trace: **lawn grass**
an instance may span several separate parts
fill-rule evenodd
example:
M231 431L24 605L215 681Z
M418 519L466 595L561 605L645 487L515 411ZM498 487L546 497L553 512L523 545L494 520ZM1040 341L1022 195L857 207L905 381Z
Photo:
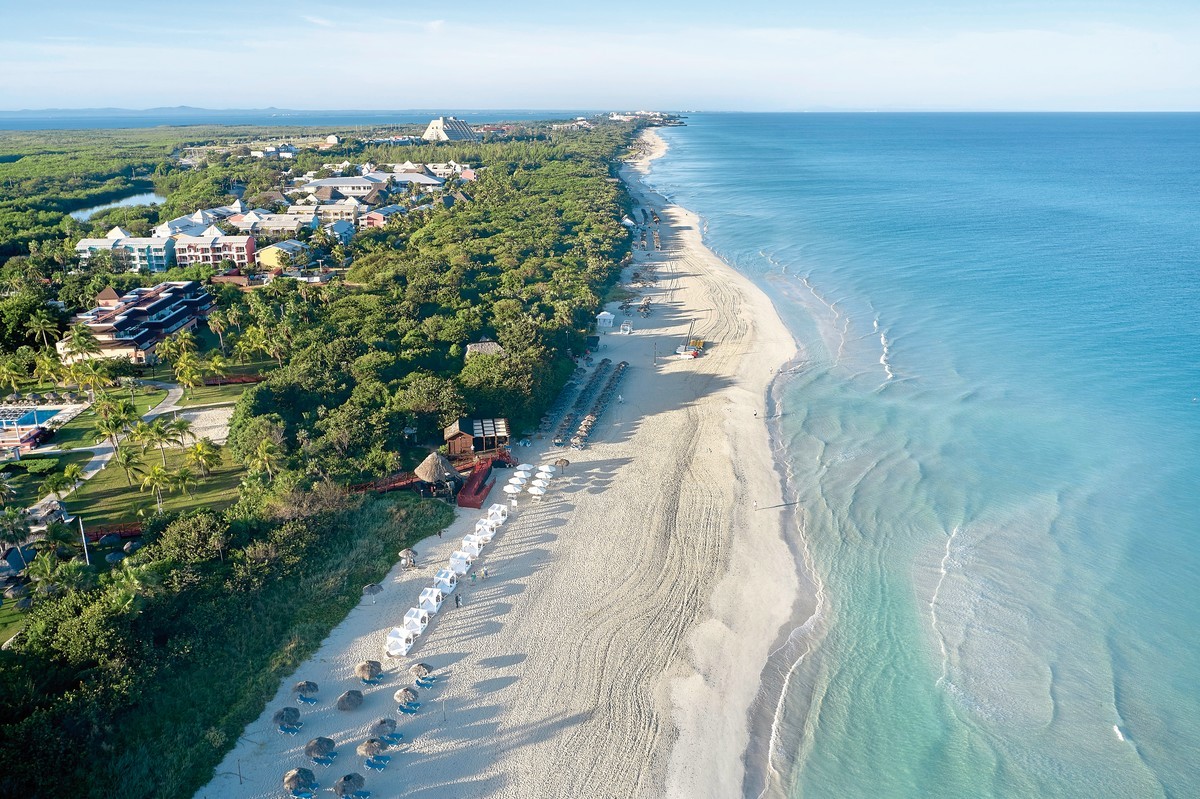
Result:
M93 431L96 415L88 408L57 431L47 446L66 450L92 447L97 444ZM139 416L161 402L167 393L164 389L140 389L133 399Z
M185 389L184 397L177 403L179 407L193 407L213 405L228 404L236 401L245 389L254 384L249 383L218 386L199 386L189 391Z
M89 480L78 490L66 498L65 503L71 511L81 516L86 527L131 523L139 521L138 509L152 514L156 505L152 490L142 491L136 474L131 488L124 471L111 463ZM228 452L223 452L221 465L207 478L203 478L184 495L177 492L164 494L164 509L168 511L188 511L203 508L220 510L236 502L238 498L238 488L245 470L233 462ZM185 455L182 449L167 450L167 468L174 470L184 465ZM157 450L145 453L145 468L162 462ZM193 468L193 472L199 479L199 473Z
M14 496L6 504L14 507L25 508L37 502L44 496L38 487L51 473L31 475L23 469L15 466L16 461L7 463L6 477L9 483L15 490ZM43 457L58 459L58 466L53 473L60 474L68 464L75 463L84 466L93 456L89 450L69 453L51 454ZM25 458L37 458L37 455L26 455Z
M20 630L25 620L25 613L16 609L17 599L10 599L4 598L0 607L0 644L6 642Z

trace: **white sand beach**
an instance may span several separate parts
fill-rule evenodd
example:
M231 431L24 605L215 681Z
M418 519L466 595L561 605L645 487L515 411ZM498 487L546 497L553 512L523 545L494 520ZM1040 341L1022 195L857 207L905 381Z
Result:
M361 772L373 797L728 797L740 795L750 709L769 648L789 618L798 587L793 559L781 535L781 491L768 440L764 393L777 368L792 357L796 347L766 295L704 248L696 216L645 191L630 174L632 192L661 215L662 252L639 250L629 271L653 268L658 280L640 293L653 299L650 317L608 309L634 325L634 334L607 333L597 357L630 363L615 404L601 417L585 450L555 449L545 436L515 454L533 464L569 458L541 503L525 497L475 565L477 578L460 583L461 609L448 600L406 660L389 662L381 686L363 686L351 670L362 659L382 659L384 636L403 616L481 513L461 510L451 529L418 545L418 569L392 569L379 596L365 599L277 693L196 797L229 799L284 796L280 778L290 767L309 766L326 789L343 773ZM380 716L397 718L408 745L390 750L392 761L383 773L366 771L354 750ZM393 692L412 681L406 669L418 660L432 665L439 677L415 715L397 715ZM280 707L297 706L289 687L302 678L320 683L319 704L300 707L304 727L296 737L279 734L270 718ZM305 742L318 735L335 739L340 755L329 770L314 766L302 755ZM685 360L673 356L694 320L693 337L709 341L701 358ZM351 687L363 690L367 701L355 712L334 710L335 697ZM647 159L665 151L661 138L645 133ZM504 501L498 487L490 501Z

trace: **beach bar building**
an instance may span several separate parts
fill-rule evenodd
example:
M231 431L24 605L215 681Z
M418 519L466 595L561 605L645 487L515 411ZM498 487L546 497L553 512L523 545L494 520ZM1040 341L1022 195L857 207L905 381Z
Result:
M444 438L450 458L491 452L508 445L510 440L509 422L505 417L493 419L461 419L444 429Z

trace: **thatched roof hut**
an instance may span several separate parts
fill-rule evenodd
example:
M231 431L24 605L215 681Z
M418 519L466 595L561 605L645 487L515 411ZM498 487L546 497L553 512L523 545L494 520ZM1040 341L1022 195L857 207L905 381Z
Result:
M273 722L278 725L293 726L300 722L300 713L298 709L294 707L285 707L276 712L273 717Z
M306 680L297 682L293 687L292 692L304 695L307 695L317 693L319 690L318 684L312 681Z
M397 720L390 718L381 718L374 724L369 733L371 737L379 737L383 735L390 735L396 732L397 726Z
M355 773L350 773L341 777L333 784L332 789L337 796L342 797L363 789L365 785L365 780L361 774Z
M420 479L428 483L456 482L461 480L461 476L454 468L452 463L443 455L437 452L433 452L414 470L414 474Z
M370 758L380 754L386 749L386 744L378 738L373 737L368 739L359 745L356 750L358 755L365 758Z
M394 697L395 701L399 703L408 703L416 701L418 697L418 695L414 688L406 687L400 689L395 692Z
M432 669L429 665L422 662L419 662L410 667L409 672L418 678L424 677L433 672Z

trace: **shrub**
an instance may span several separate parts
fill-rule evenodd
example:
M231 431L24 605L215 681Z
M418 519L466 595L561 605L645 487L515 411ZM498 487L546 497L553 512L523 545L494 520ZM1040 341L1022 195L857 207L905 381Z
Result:
M59 459L55 458L27 458L15 463L10 464L10 467L23 467L30 475L45 474L53 471L58 467Z

